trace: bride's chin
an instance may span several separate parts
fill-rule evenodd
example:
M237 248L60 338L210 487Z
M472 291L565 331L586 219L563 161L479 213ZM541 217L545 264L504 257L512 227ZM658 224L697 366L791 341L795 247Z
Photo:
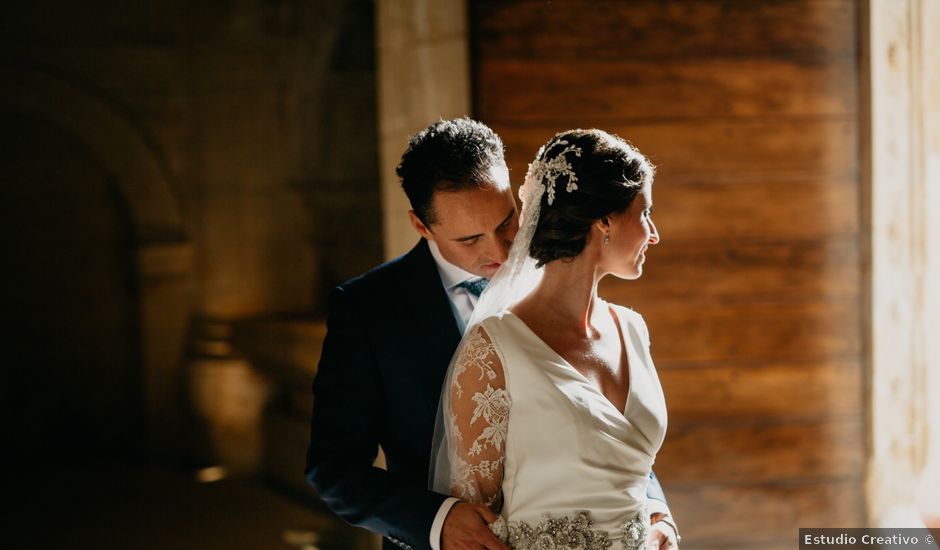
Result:
M611 273L610 274L622 280L635 280L640 278L642 274L642 267L638 267L631 272Z

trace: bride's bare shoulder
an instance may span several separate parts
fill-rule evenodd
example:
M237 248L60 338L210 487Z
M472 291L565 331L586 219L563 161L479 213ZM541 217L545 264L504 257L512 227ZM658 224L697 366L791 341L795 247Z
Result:
M610 303L611 307L617 316L622 320L627 320L632 323L639 324L645 328L646 324L642 314L632 308L618 304Z
M639 312L634 309L630 307L618 304L611 302L607 302L617 313L623 315L627 315L635 317L642 318L642 316Z

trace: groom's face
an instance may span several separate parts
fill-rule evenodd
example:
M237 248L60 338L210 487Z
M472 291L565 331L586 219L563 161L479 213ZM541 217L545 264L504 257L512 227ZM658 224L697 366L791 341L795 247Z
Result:
M493 167L489 173L489 181L482 182L481 187L455 191L439 191L434 194L431 205L434 213L434 222L426 226L411 212L412 223L422 236L437 243L442 256L449 262L475 275L491 278L506 259L513 239L518 229L518 215L506 167Z

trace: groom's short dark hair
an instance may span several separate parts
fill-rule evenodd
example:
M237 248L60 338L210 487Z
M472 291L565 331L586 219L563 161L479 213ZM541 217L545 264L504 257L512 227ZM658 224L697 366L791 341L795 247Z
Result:
M433 194L438 191L454 191L480 187L489 182L488 171L494 166L505 167L503 143L493 130L481 122L466 118L438 121L411 137L409 144L396 170L403 188L417 217L427 226L437 222L432 207Z

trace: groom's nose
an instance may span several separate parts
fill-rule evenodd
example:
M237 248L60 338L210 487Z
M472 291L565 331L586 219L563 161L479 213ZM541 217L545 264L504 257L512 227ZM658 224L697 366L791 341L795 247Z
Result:
M508 257L508 252L511 245L511 241L507 241L499 236L497 236L490 240L489 245L485 251L488 258L500 263L503 263Z

